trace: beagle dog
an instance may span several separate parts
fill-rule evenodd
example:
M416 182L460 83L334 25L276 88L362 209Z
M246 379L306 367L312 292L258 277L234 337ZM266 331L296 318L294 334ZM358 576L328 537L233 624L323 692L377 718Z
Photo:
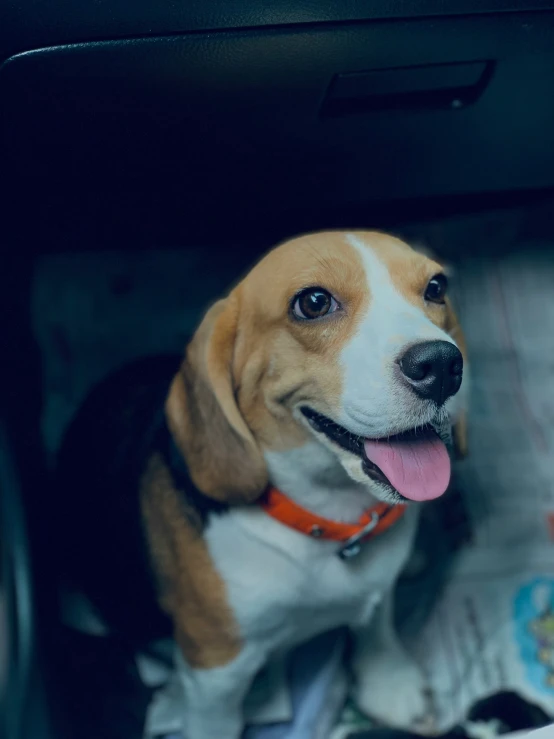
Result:
M95 550L89 571L97 586L105 586L106 571L117 576L106 604L122 594L133 612L126 629L150 608L143 591L132 590L141 571L151 571L159 605L171 622L178 649L177 665L184 694L182 722L185 739L238 739L243 729L242 702L253 679L269 658L328 629L346 624L353 632L352 668L357 703L367 715L408 728L426 714L426 684L394 635L392 596L395 582L409 556L421 503L441 496L449 486L453 427L459 449L464 449L463 336L447 295L447 280L440 265L394 237L375 232L318 232L285 242L267 254L231 292L209 310L189 344L183 361L172 373L161 414L130 468L137 475L131 486L118 473L109 480L100 463L117 436L132 447L137 426L126 407L130 383L124 379L111 402L96 394L89 409L106 408L112 416L92 434L90 423L84 424L88 457L76 457L74 445L65 456L73 461L72 472L88 458L84 484L91 489L90 514L75 529L71 560L78 563L77 549L86 539L83 522L95 520L89 551ZM126 536L132 517L138 517L147 555L140 565L131 564ZM110 536L99 536L97 525L112 526L117 538L100 574L99 561ZM140 403L151 385L148 371L141 371ZM90 458L93 445L103 451ZM126 417L125 427L114 416Z

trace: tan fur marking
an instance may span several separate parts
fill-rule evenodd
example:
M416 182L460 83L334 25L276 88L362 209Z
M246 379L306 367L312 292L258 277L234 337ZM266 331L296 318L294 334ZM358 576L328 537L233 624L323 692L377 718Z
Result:
M239 407L249 427L265 449L282 450L301 445L307 438L307 431L293 419L291 409L301 403L311 404L323 413L334 414L334 403L339 403L342 390L342 371L338 363L339 352L352 336L368 305L370 297L361 258L354 248L347 243L343 233L328 232L300 237L284 244L268 254L252 271L240 285L242 310L240 318L240 329L235 349L234 376L239 379L237 394ZM343 310L316 322L300 322L290 317L290 303L301 289L309 286L326 288L342 306Z
M176 639L189 665L196 668L210 668L223 665L234 659L242 648L237 626L226 598L225 585L214 566L201 531L200 522L194 520L194 511L189 510L174 487L167 469L159 456L155 455L151 459L141 484L141 506L152 558L158 577L160 592L160 605L173 619Z

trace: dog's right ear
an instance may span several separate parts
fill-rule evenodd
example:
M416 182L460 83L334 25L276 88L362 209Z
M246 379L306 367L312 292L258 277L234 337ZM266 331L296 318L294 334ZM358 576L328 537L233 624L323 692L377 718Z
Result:
M267 470L262 454L237 405L235 394L235 379L233 375L233 357L238 325L239 304L237 295L234 291L227 299L219 301L209 310L187 349L186 356L179 372L173 381L166 404L166 414L170 430L186 462L192 481L201 492L219 501L234 503L250 502L261 495L267 485Z

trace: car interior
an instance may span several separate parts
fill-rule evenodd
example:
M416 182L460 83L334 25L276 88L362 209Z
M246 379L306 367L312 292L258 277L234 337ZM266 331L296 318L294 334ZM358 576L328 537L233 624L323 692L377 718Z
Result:
M68 422L95 382L134 357L180 351L205 310L269 247L297 234L326 229L374 228L391 231L449 261L475 366L475 438L483 439L488 418L507 410L488 444L476 444L481 473L462 474L452 502L425 521L419 536L428 561L443 563L465 539L463 493L493 483L511 452L497 439L536 438L539 458L547 461L554 437L554 408L549 394L552 369L554 312L547 309L554 249L554 4L545 0L333 0L329 2L228 0L164 2L0 0L0 243L3 248L0 300L2 389L0 403L0 734L5 739L143 736L145 713L154 691L130 668L124 645L86 635L64 623L56 595L58 578L51 553L59 521L52 521L55 456ZM554 471L545 464L519 460L518 470L497 484L520 485L548 517ZM428 599L417 599L420 610L428 610L448 575L428 565ZM527 695L543 722L554 721L554 677L542 701ZM509 391L496 362L505 362L510 382L537 389L533 398ZM475 692L484 695L514 689L510 676ZM447 518L455 531L441 550L432 527L448 529ZM541 558L540 577L554 576L554 552ZM494 331L483 328L488 305L495 305ZM496 384L494 404L486 395L485 383ZM534 539L534 520L520 531ZM410 582L405 581L407 603L414 603ZM498 349L490 335L504 337ZM498 268L498 281L487 279Z

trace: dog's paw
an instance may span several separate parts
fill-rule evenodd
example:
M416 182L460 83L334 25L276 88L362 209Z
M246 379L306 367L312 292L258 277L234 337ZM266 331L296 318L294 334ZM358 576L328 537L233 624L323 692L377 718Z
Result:
M369 717L386 726L406 730L421 730L424 734L432 731L434 721L431 708L430 691L422 674L415 664L405 655L399 652L397 654L380 656L365 665L363 670L357 670L357 681L353 691L353 697L359 709Z

